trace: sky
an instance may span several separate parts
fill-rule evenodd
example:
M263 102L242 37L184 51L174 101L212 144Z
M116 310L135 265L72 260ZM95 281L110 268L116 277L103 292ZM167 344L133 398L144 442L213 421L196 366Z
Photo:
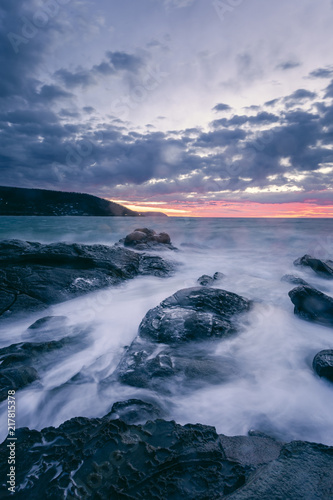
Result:
M118 202L138 211L157 210L172 216L221 217L333 217L333 0L325 0L193 0L14 0L0 3L0 185L85 192Z

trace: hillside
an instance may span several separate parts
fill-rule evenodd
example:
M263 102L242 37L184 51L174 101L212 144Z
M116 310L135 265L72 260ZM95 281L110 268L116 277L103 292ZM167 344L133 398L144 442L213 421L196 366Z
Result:
M128 209L121 205L92 195L70 192L66 192L38 189L33 189L6 187L0 186L0 215L25 216L130 216L142 216L139 213Z

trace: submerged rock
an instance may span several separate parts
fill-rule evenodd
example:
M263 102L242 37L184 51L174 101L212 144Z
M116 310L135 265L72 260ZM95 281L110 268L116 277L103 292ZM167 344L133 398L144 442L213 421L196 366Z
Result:
M146 228L140 228L127 235L125 239L119 241L124 244L124 246L136 248L134 249L139 250L159 250L168 249L173 250L177 249L171 244L170 236L164 232L158 234L154 230Z
M125 401L114 403L112 407L111 412L107 415L111 419L120 419L128 424L135 424L144 423L150 420L154 420L162 416L162 409L155 404L136 399L130 399Z
M62 339L61 341L57 341L38 343L24 343L14 344L4 348L0 349L0 378L1 384L0 397L0 401L6 399L10 389L18 390L25 387L39 378L39 375L36 369L40 363L40 357L56 350L59 350L69 343L69 339Z
M237 315L249 311L251 303L246 299L230 292L214 288L194 287L178 291L172 296L166 299L158 306L150 310L143 319L139 327L139 335L143 338L156 342L169 344L185 342L192 340L204 340L223 337L236 331Z
M41 318L37 320L31 325L28 328L28 330L47 329L55 329L63 326L67 319L67 317L65 316L47 316Z
M174 264L159 257L141 254L119 247L111 247L104 245L88 245L57 243L47 245L16 240L0 241L0 274L1 282L0 299L0 315L5 316L21 311L34 311L111 285L115 285L139 275L149 275L165 277L170 275L174 269Z
M304 256L294 261L294 265L297 266L309 267L315 271L318 275L327 279L333 279L333 261L329 260L322 260L314 258L309 255L304 255Z
M319 323L328 326L333 326L333 298L332 298L317 290L309 286L299 286L290 291L288 295L295 306L294 313L303 319Z
M20 466L16 468L16 498L27 500L42 499L75 498L157 500L166 499L217 500L222 498L259 500L266 499L294 499L331 498L333 479L333 447L298 441L285 445L267 437L251 436L229 437L217 434L214 428L200 424L183 426L163 420L150 421L143 425L130 425L121 420L111 420L108 414L103 418L90 419L81 417L71 419L58 428L48 427L39 432L25 428L16 430L17 441L20 445ZM0 447L0 492L2 498L10 497L7 487L8 453L7 440Z
M310 286L306 281L299 277L294 275L287 274L283 276L282 276L281 280L282 282L286 282L295 285L302 285L311 287Z
M225 276L223 273L217 272L212 277L208 275L204 275L200 277L197 281L201 286L209 286L214 284L214 282L222 280Z
M8 391L13 390L17 391L20 389L25 387L39 378L38 372L31 366L18 366L14 368L2 368L2 365L0 368L0 401L4 401L8 396Z
M325 350L318 353L314 358L313 363L313 367L316 373L321 377L323 377L333 382L333 349Z
M239 371L235 362L226 357L214 355L206 345L200 349L196 346L189 347L188 345L177 347L173 346L160 350L155 344L143 343L138 339L130 347L117 367L116 374L120 382L131 386L151 389L161 393L168 393L179 392L191 386L198 389L207 384L218 384L228 381Z

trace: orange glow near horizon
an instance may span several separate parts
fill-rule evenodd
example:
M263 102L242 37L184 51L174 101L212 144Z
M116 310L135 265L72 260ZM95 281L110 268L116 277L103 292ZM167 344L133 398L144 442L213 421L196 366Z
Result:
M155 211L164 213L169 216L180 217L210 217L257 218L333 218L333 204L318 205L315 201L298 202L278 204L266 203L261 203L246 201L242 202L228 201L222 201L203 204L194 202L180 203L175 204L162 202L133 202L112 199L116 202L120 203L130 209L141 212L150 211Z

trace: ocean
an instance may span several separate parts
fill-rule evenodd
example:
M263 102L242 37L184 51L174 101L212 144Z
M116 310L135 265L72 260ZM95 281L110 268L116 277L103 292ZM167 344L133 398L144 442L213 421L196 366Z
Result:
M181 423L200 423L215 426L218 432L228 435L246 435L250 429L260 430L286 441L299 439L333 445L333 384L316 376L312 368L313 357L321 350L333 348L333 329L303 321L295 316L288 292L294 286L280 280L284 274L296 274L327 294L333 296L333 282L320 278L311 270L294 267L293 260L306 254L321 258L333 258L333 219L267 219L148 217L144 219L133 218L77 217L0 217L0 239L20 239L47 243L60 241L90 244L102 243L111 245L136 228L142 226L169 233L173 244L179 248L179 252L166 251L159 255L180 263L177 272L171 278L140 277L114 288L106 289L51 307L47 310L1 324L0 347L20 342L41 342L71 336L76 340L65 354L50 352L44 365L39 367L40 380L17 392L17 427L36 429L59 425L74 416L101 417L110 411L113 403L131 398L156 401L167 411L167 419ZM236 293L254 301L254 306L238 334L226 339L214 341L214 352L233 364L235 373L225 382L212 385L200 385L180 391L177 383L171 393L163 394L116 383L103 383L114 371L126 348L136 336L140 322L148 310L180 289L195 286L198 278L204 274L212 275L218 271L226 275L217 287ZM66 315L68 319L66 328L46 339L27 327L36 320L47 315ZM0 404L0 419L3 423L7 417L7 401ZM1 442L6 436L6 428L2 426Z

